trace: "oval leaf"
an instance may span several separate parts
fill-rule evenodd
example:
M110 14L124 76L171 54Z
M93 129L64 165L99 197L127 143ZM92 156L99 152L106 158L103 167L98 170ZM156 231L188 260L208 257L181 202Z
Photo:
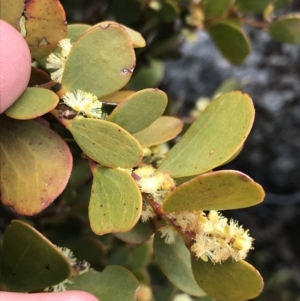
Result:
M150 87L155 88L158 86L162 79L164 74L164 65L161 61L152 59L150 59L147 66L140 69L135 72L127 87L128 89L137 90L148 88Z
M193 296L202 296L206 295L203 291L199 286L195 280L192 272L190 258L190 253L184 243L180 236L177 235L174 243L170 244L166 244L163 239L158 236L160 235L156 233L154 239L154 252L155 258L159 265L162 270L169 280L178 288L184 292Z
M250 53L250 42L247 36L237 24L228 20L224 20L214 24L207 29L212 39L216 46L224 57L234 64L242 64Z
M72 43L76 42L85 32L91 28L91 25L85 24L71 24L67 26L67 33L66 38L68 38L70 39Z
M263 13L263 12L269 4L273 4L281 1L273 0L236 0L236 3L237 9L244 13Z
M135 93L135 91L127 90L121 90L123 91L118 91L100 98L99 99L101 102L109 104L118 104L120 103L126 99L130 96Z
M102 26L94 27L81 36L72 47L66 63L62 79L61 94L79 89L96 95L100 97L110 94L122 88L129 80L133 72L135 65L135 55L130 38L124 28L117 24L113 23Z
M154 226L150 220L146 222L142 222L140 219L138 222L130 231L122 233L121 232L115 233L114 232L114 236L123 241L129 244L132 244L137 245L142 243L149 239L149 238L154 232Z
M255 268L246 262L244 261L234 262L230 259L220 264L214 264L209 259L206 263L202 259L197 259L193 256L191 256L192 268L193 273L197 282L209 296L221 301L240 301L249 300L256 297L261 293L263 286L263 279Z
M249 133L253 123L254 117L254 110L252 101L249 96L240 92L232 92L223 95L211 102L205 110L189 128L178 143L168 152L158 169L160 171L168 171L172 173L174 177L183 177L200 174L211 170L227 161L237 152L244 142Z
M23 93L14 104L5 111L5 114L11 118L23 120L36 118L45 114L50 111L56 107L59 101L59 97L53 91L41 88L34 88L28 87Z
M224 170L222 171L211 172L199 176L179 186L167 196L163 203L163 211L167 213L170 212L177 212L189 210L224 210L242 208L253 206L263 201L265 194L261 186L246 175L238 171Z
M25 28L26 26L26 35L25 39L28 44L33 59L38 60L46 56L56 49L59 41L65 38L67 29L65 12L59 1L55 0L40 0L38 1L26 1L24 14L26 19Z
M221 0L223 1L217 0L203 0L205 1L201 1L201 6L203 10L205 17L205 19L209 19L223 15L227 13L234 3L234 1L232 0Z
M5 205L13 208L17 213L25 215L33 215L39 213L50 205L64 189L70 176L72 168L72 156L66 143L53 131L35 121L17 121L1 115L0 120L0 130L1 134L0 147L0 161L1 179L0 186L1 200Z
M70 121L66 121L66 126L71 132L75 140L83 151L92 159L102 165L110 167L116 167L129 168L138 165L142 158L142 148L135 138L134 138L126 131L124 129L113 123L102 120L89 118L77 117Z
M147 147L157 145L168 141L176 137L181 131L183 126L183 122L177 118L173 117L165 116L161 116L150 125L150 126L139 132L134 134L133 137L135 137L143 147Z
M25 1L23 0L4 0L6 1L1 1L1 19L5 21L19 31L20 31L20 25L19 23L25 8Z
M68 284L67 290L78 290L85 291L90 293L102 301L117 301L115 300L130 301L135 300L135 296L139 283L136 279L131 272L124 268L119 266L107 266L102 273L91 270L76 277L72 280L72 284Z
M272 23L271 24L268 29L269 34L276 40L283 43L300 44L300 14L290 14L282 17L278 19Z
M63 281L69 277L71 273L71 267L69 262L65 256L49 241L31 226L15 219L7 228L4 237L1 253L1 286L5 286L8 291L19 292L27 292L44 290L47 287L55 285Z
M94 233L98 235L102 235L106 233L117 232L126 232L132 229L135 225L140 217L142 206L142 197L139 189L135 182L129 173L116 169L111 169L99 166L93 170L93 176L94 176L90 201L89 206L89 218L91 227Z
M104 21L93 26L93 28L99 26L105 27L106 26L109 24L116 24L123 27L131 38L132 44L134 48L141 48L146 46L146 42L145 40L140 33L122 24L117 23L112 21ZM128 7L127 8L128 10Z
M180 9L179 5L180 4L175 1L170 0L166 0L166 1L160 3L161 7L158 11L157 13L160 19L164 22L173 22L180 13Z
M167 95L163 91L156 89L145 89L135 93L119 104L109 116L106 121L108 121L116 123L132 134L140 131L147 127L163 114L167 105Z

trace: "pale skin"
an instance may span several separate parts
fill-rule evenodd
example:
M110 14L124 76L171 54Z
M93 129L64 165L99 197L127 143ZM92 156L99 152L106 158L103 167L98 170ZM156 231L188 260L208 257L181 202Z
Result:
M0 300L3 301L99 301L96 297L88 293L80 291L67 291L69 292L47 293L40 293L30 294L18 293L4 292L0 292Z
M18 34L18 32L8 24L2 20L0 20L0 63L1 67L0 78L0 113L1 113L18 98L25 89L29 80L31 61L28 48L22 36ZM48 293L36 293L32 294L24 293L0 292L0 300L3 301L99 301L96 297L86 292L80 291L66 291L68 292Z

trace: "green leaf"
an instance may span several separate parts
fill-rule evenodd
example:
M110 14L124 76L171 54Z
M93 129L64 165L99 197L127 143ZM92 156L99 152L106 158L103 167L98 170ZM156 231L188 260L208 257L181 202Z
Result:
M193 256L191 261L193 273L197 282L209 296L221 301L240 301L249 300L256 297L261 293L263 286L263 282L262 278L256 269L245 261L233 262L231 258L220 264L213 264L210 260L206 262Z
M119 125L126 130L131 133L135 133L141 131L147 127L163 114L167 105L167 95L163 91L156 89L144 89L133 94L126 99L117 106L107 119L107 121L113 122Z
M203 174L179 186L166 197L162 205L164 213L177 212L189 210L222 210L242 208L253 206L263 201L265 195L262 187L246 175L238 171L222 170Z
M10 117L16 119L24 120L28 119L32 119L43 115L50 111L56 107L59 101L59 97L55 93L50 90L45 89L41 88L34 88L28 87L23 93L14 104L5 111L5 114Z
M219 85L217 89L214 93L212 97L212 99L214 99L222 95L223 94L237 90L239 90L243 88L246 84L246 81L244 80L240 80L240 81L235 78L228 78Z
M242 64L250 53L250 42L248 37L238 25L230 20L223 20L213 24L207 29L213 41L218 49L224 57L234 64Z
M153 59L150 59L148 64L147 67L144 67L135 72L127 87L129 89L135 90L139 90L147 88L156 88L159 84L163 77L164 71L164 65L161 61Z
M150 220L146 222L142 222L140 219L138 222L130 231L122 233L120 232L114 233L114 236L123 241L129 244L135 244L137 245L142 243L149 239L149 238L154 232L154 226Z
M6 1L1 1L1 20L5 21L15 28L16 30L20 31L20 26L19 22L21 18L25 8L25 5L24 0L4 0Z
M217 0L205 0L200 2L202 8L205 16L205 20L213 18L226 14L230 8L231 8L234 3L234 1L232 0L221 0L223 1Z
M81 36L72 47L66 63L62 79L60 93L64 94L68 91L73 91L79 89L96 95L100 97L110 94L122 88L129 80L133 72L135 65L135 56L131 40L125 29L118 24L112 23L104 26L100 26L94 27Z
M110 167L116 167L129 168L138 165L142 158L142 149L137 140L121 127L113 123L102 120L89 118L77 117L69 121L66 121L66 126L71 132L75 140L83 151L92 159L102 165Z
M91 29L92 26L87 24L71 24L67 26L67 33L66 38L69 38L73 44L75 42L88 30Z
M1 134L0 147L0 159L1 180L0 184L1 200L5 205L13 208L17 213L25 215L33 215L39 213L50 205L64 189L70 176L72 168L72 156L66 143L53 131L35 121L22 121L14 120L2 115L0 118L0 130Z
M80 290L88 292L92 294L100 300L103 301L114 301L118 300L127 301L131 301L135 299L135 294L139 284L138 282L131 272L126 269L122 267L116 266L107 266L103 272L98 272L91 270L76 277L72 280L72 284L68 284L67 290Z
M236 3L237 9L244 13L262 13L269 4L272 4L276 2L278 0L236 0Z
M180 9L178 5L179 4L175 2L177 1L167 0L163 2L162 3L161 9L158 11L158 15L163 22L172 22L177 18L180 13Z
M152 259L153 254L152 241L151 244L142 244L131 249L132 258L133 258L131 269L133 271L142 271L142 270L147 268L147 266L150 262Z
M59 41L65 38L67 29L65 12L59 1L47 0L40 0L38 1L26 1L24 13L26 20L25 26L26 28L26 35L25 39L28 44L33 59L38 60L45 57L56 49Z
M126 26L125 25L110 21L105 21L92 26L94 27L101 26L103 27L108 25L109 24L115 24L124 28L130 37L134 48L142 48L146 46L146 42L145 40L140 33ZM127 5L128 3L124 4ZM128 9L128 7L125 8Z
M1 282L0 287L5 288L9 291L20 292L27 292L43 290L47 287L60 283L69 277L71 273L71 266L67 259L55 246L31 226L21 221L15 220L7 227L4 235L3 244L1 252Z
M288 5L292 3L290 2L293 0L275 0L275 1L274 5L275 9L279 9L283 8Z
M159 265L162 270L169 280L178 288L184 292L193 296L204 296L205 294L199 286L195 280L192 272L190 258L190 253L180 236L176 236L176 241L172 244L166 244L163 239L159 237L160 233L156 233L154 239L154 252L155 258Z
M154 300L156 301L160 301L173 300L173 298L178 290L172 283L168 282L163 284L159 286L153 286L153 294L155 298Z
M92 27L92 26L85 24L71 24L67 26L67 33L65 38L67 38L71 40L71 43L73 43L77 41L86 31ZM38 61L39 66L40 66L44 69L46 69L47 62L49 55L48 56L43 58ZM55 54L60 53L61 51L61 47L57 47L53 52Z
M254 111L253 104L249 96L240 92L230 92L219 97L211 102L205 110L189 128L180 140L166 155L158 169L160 171L170 171L175 178L177 178L200 174L207 172L229 160L240 148L243 144L251 129L254 118Z
M143 147L147 147L157 145L168 141L176 137L181 131L183 126L183 122L177 118L173 117L165 116L161 116L156 120L148 127L141 131L134 134L133 137L135 137Z
M116 169L111 169L99 166L92 170L94 176L90 201L89 206L89 218L91 227L94 233L98 235L102 235L106 233L117 232L126 232L132 229L135 225L140 217L142 206L142 197L139 188L129 173Z
M107 246L97 238L96 239L94 235L89 235L85 232L86 228L82 227L83 232L84 232L81 236L75 235L74 236L70 249L74 252L75 256L78 260L84 260L91 264L93 266L98 266L103 264L103 258L105 258L107 251ZM64 239L63 236L62 239Z
M300 44L300 14L291 14L283 16L272 23L271 24L268 29L269 34L276 40L283 43Z
M101 102L106 103L118 104L125 100L126 99L130 96L135 93L135 91L129 90L121 90L123 91L118 91L100 98L99 99Z

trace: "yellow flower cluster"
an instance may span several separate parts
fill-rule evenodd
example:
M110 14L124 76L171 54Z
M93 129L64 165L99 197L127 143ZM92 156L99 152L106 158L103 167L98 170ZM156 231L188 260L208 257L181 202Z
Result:
M134 172L139 178L136 182L139 187L141 192L149 194L156 203L161 204L166 195L175 188L175 183L173 179L169 174L165 172L161 173L162 172L156 172L156 169L150 165L147 165L136 169ZM154 217L155 214L150 204L144 201L143 205L143 209L141 217L142 221L146 221L150 218Z
M212 210L207 213L200 211L186 211L168 214L168 217L173 220L173 225L169 224L163 226L159 230L166 243L170 244L174 242L177 232L176 227L180 227L182 232L188 232L195 236L193 243L190 250L195 253L196 257L200 258L205 261L209 259L214 263L220 263L231 257L233 260L238 261L244 259L249 251L252 247L253 238L249 235L248 230L244 230L242 226L239 226L233 219L229 220L221 215L218 211ZM175 188L175 183L172 177L166 172L157 172L151 165L147 165L134 170L136 181L141 191L151 196L154 202L161 205L166 196ZM145 221L156 216L151 205L147 202L143 202L143 209L141 217L142 221Z
M192 232L196 234L195 241L190 250L195 253L197 257L205 261L210 260L215 263L219 263L231 257L233 260L238 261L244 259L247 255L248 252L252 247L253 238L249 235L248 230L245 231L242 226L239 226L232 218L228 224L228 219L224 217L217 211L211 210L207 215L202 211L188 211L172 214L176 224L181 227L183 232L188 231Z

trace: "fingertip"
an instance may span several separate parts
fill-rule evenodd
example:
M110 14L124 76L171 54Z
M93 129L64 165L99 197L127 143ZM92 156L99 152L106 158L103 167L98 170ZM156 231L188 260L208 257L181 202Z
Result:
M101 301L93 295L87 292L81 291L66 291L68 292L56 293L57 294L62 294L56 299L52 299L50 300L59 301L63 300L68 301Z
M0 77L0 113L4 112L7 108L13 104L23 92L26 88L30 78L31 68L31 55L27 44L25 40L17 30L5 21L0 20L0 64L1 68Z
M101 301L93 295L89 293L82 291L66 291L64 292L39 293L30 294L24 293L1 292L0 293L0 300L3 301Z

